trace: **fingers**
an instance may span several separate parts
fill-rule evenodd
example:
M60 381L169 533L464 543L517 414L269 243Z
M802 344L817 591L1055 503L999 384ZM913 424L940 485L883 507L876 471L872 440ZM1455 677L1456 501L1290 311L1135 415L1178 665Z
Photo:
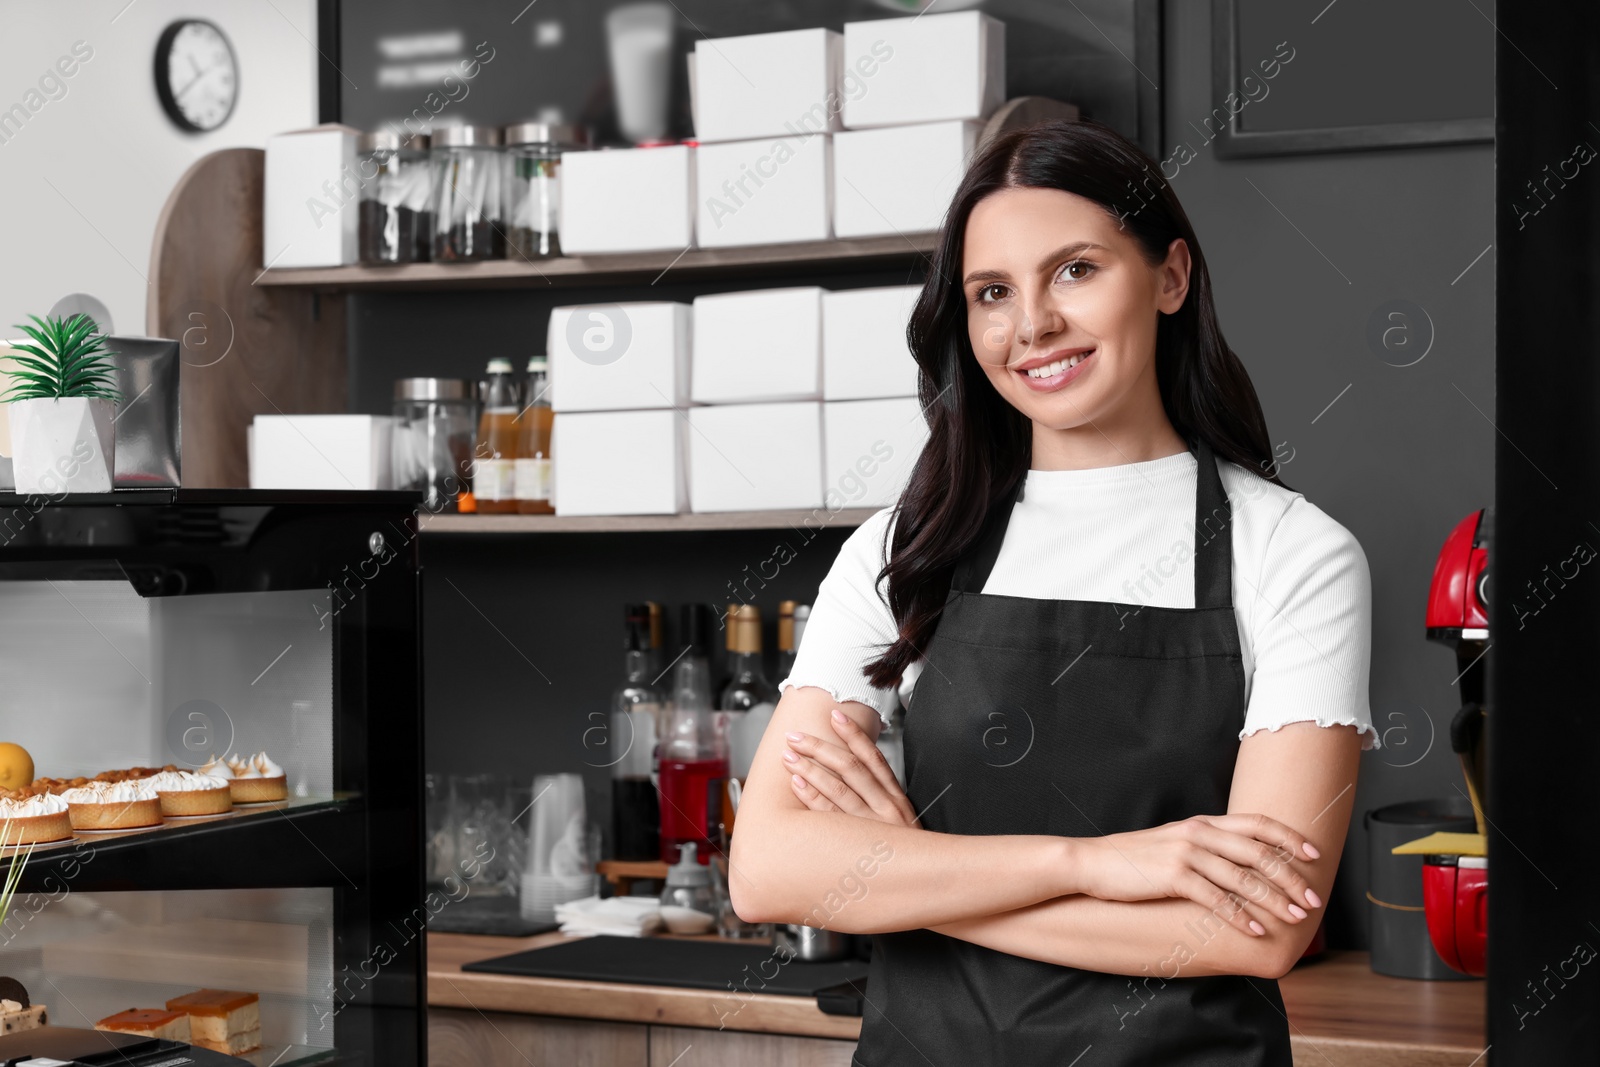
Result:
M1225 891L1216 884L1200 874L1191 871L1178 880L1177 888L1181 895L1205 907L1214 915L1247 936L1260 937L1265 934L1265 927L1250 916L1246 902L1236 895Z
M1189 822L1199 824L1190 839L1238 865L1253 868L1277 887L1286 897L1286 908L1320 908L1323 903L1297 867L1292 864L1296 849L1305 844L1304 839L1283 824L1265 815L1199 816Z
M1254 869L1236 864L1200 846L1190 862L1193 869L1216 889L1248 902L1264 916L1271 915L1289 924L1296 924L1307 917L1307 912L1293 902L1279 886L1270 882Z
M791 789L808 809L816 811L839 811L837 807L823 795L802 776L795 774L790 779Z
M915 811L881 749L851 718L835 708L831 716L835 733L844 741L847 748L864 765L883 788L886 794L899 810L908 824L916 824Z
M791 773L792 779L797 777L807 782L807 787L819 796L830 802L832 809L862 817L877 818L876 813L858 793L835 774L817 762L786 749L781 755ZM792 788L796 784L791 780Z
M1233 813L1218 816L1204 815L1194 817L1215 826L1287 850L1290 855L1283 858L1320 858L1320 852L1299 832L1279 821L1262 814L1248 813Z
M865 805L866 811L857 811L849 801L834 796L835 782L811 781L845 810L853 813L868 814L883 821L914 825L914 813L892 774L888 775L891 784L886 787L874 771L867 754L859 757L849 749L803 733L786 734L789 750L783 757L791 770L810 778L806 765L821 767ZM873 753L881 761L881 755L873 744ZM799 759L789 760L790 752L798 754Z

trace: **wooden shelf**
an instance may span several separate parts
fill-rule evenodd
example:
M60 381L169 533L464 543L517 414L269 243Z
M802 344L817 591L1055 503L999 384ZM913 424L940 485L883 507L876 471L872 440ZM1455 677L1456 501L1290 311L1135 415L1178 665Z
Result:
M718 249L706 249L556 258L534 262L499 260L454 264L428 263L388 266L352 266L328 268L273 268L262 272L255 284L262 286L312 288L330 291L452 290L622 284L632 282L653 283L665 275L688 277L816 272L909 266L933 251L938 237L934 233Z
M430 534L514 534L541 533L749 530L792 528L818 530L832 527L847 528L859 526L879 509L869 508L842 509L830 514L825 508L784 510L664 515L591 516L449 514L419 514L419 532Z

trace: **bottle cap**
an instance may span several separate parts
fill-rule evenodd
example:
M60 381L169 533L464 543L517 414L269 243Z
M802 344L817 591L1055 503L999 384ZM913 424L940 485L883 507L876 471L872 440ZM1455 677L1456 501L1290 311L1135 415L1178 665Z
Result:
M512 365L510 359L500 358L494 358L489 361L487 365L486 373L491 374L508 374L512 373Z
M714 618L711 608L703 603L693 603L680 606L679 645L690 645L692 653L701 656L707 656L712 648L712 636L714 625Z
M730 604L727 608L726 622L727 626L726 648L731 652L740 653L759 653L761 649L761 626L759 609L755 605L743 604Z
M680 861L668 868L666 883L666 887L690 887L709 886L711 882L711 873L708 865L703 865L698 862L698 845L685 842L680 847Z
M544 355L536 355L530 357L526 368L527 372L546 371L548 368L548 357Z
M628 604L625 608L625 629L624 650L628 652L641 652L650 650L650 614L647 604Z

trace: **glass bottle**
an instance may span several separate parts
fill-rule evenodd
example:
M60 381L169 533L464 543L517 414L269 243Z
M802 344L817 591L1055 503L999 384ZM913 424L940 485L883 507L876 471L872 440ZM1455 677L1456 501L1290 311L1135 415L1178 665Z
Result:
M727 744L730 774L742 782L747 776L757 747L771 718L777 699L777 692L762 669L761 613L753 604L728 605L726 620L729 679L718 700L718 727Z
M661 693L651 682L648 608L642 604L631 604L625 609L624 650L624 682L613 692L609 743L616 748L611 754L613 826L616 858L623 860L649 860L659 858L660 810L653 777L658 721L662 708Z
M473 491L478 512L493 514L517 513L517 504L514 489L520 391L512 375L510 360L497 358L489 361L482 387L482 405L473 475Z
M515 462L514 493L518 512L522 514L553 514L551 473L552 469L551 434L553 422L549 384L547 356L532 356L528 363L523 395L525 406L518 415L518 444Z
M778 651L777 677L780 687L792 672L802 634L809 617L810 605L797 603L791 600L780 602L777 639Z
M660 749L660 768L661 858L671 863L679 856L682 844L695 844L701 857L709 860L719 829L724 784L728 774L727 751L718 735L713 720L709 662L696 609L704 610L702 605L686 605L684 635L690 646L673 667L672 704Z

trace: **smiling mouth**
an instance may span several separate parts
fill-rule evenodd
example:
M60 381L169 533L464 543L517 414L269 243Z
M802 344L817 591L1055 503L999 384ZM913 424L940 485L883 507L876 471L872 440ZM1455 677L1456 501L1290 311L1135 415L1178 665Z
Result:
M1052 362L1048 364L1030 368L1024 372L1028 377L1036 379L1048 378L1061 373L1079 364L1091 354L1092 351L1080 353Z

